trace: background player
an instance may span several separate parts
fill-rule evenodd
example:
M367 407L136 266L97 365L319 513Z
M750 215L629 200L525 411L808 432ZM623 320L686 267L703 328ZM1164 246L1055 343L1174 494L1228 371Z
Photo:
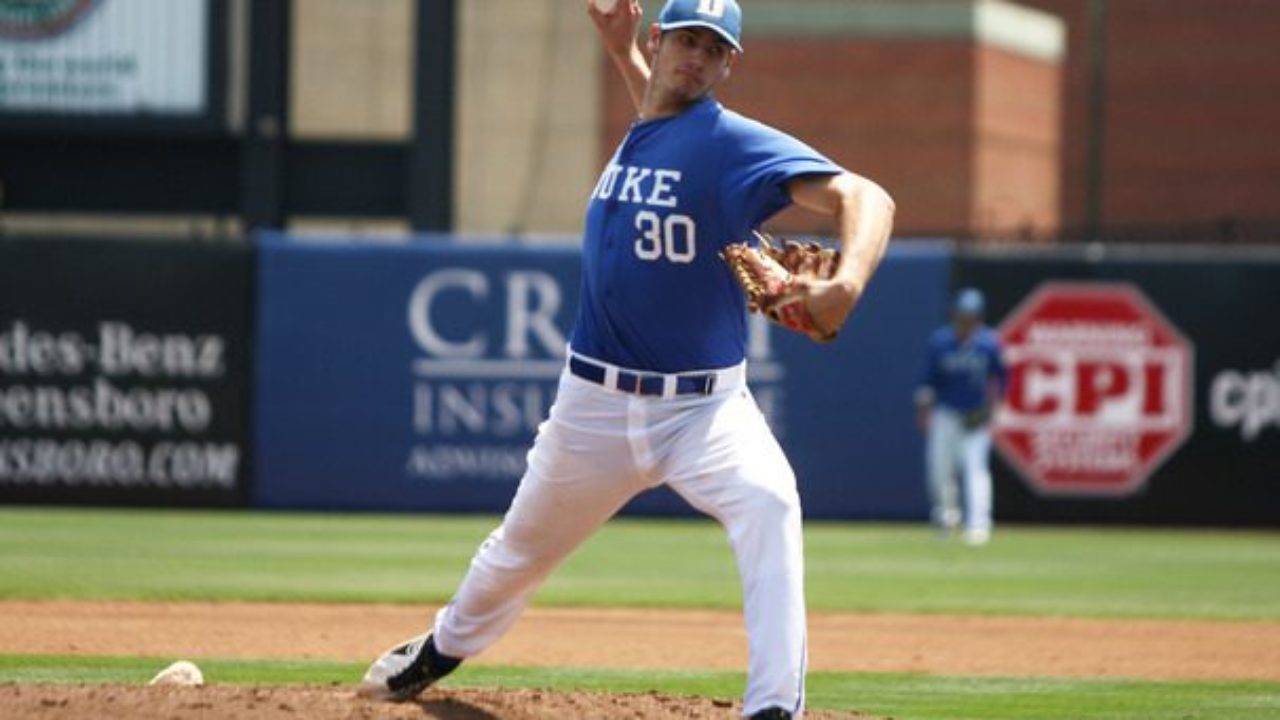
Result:
M498 640L511 626L548 573L638 492L664 483L725 527L741 574L750 658L744 712L755 718L791 718L803 710L806 643L801 515L794 474L745 384L746 300L718 253L791 202L832 216L845 257L833 279L808 282L803 289L814 320L826 331L838 330L862 294L888 243L894 204L878 185L844 170L800 141L720 107L710 92L729 76L741 53L741 11L734 0L670 0L646 38L653 71L635 44L641 15L639 3L624 1L608 13L589 8L597 30L628 85L639 114L591 193L584 230L582 293L567 360L550 416L538 431L526 472L501 526L482 544L453 600L437 614L433 630L383 654L365 674L363 693L395 700L409 698Z
M926 433L926 474L932 506L932 520L947 538L959 527L962 516L956 482L957 469L963 478L966 511L964 515L965 541L976 546L989 541L992 525L992 485L989 463L991 440L990 423L1006 384L1006 370L999 338L995 331L983 324L985 299L978 289L966 288L957 293L952 308L951 323L936 330L929 339L922 380L916 392L918 423Z

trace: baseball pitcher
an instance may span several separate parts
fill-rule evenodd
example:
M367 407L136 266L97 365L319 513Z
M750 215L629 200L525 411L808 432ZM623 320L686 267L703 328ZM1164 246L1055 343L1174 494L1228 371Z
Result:
M1007 382L1007 373L997 332L983 324L984 298L978 289L966 288L957 293L951 312L951 323L936 330L930 337L921 381L915 394L919 424L926 433L926 473L932 506L932 520L943 537L949 537L959 528L963 514L965 542L972 545L982 545L989 541L992 525L992 482L989 464L991 441L990 423ZM963 481L966 512L962 513L956 480L957 470Z
M633 496L663 483L725 527L741 575L750 658L744 712L751 718L799 718L804 706L806 628L800 503L792 470L746 385L747 308L821 341L833 337L861 297L887 246L895 206L885 191L782 132L734 113L717 102L712 91L734 71L742 53L742 11L735 0L669 0L644 39L649 61L636 44L642 9L636 0L621 0L606 10L588 2L588 11L639 112L590 194L585 219L581 300L555 402L528 455L527 470L501 525L481 546L454 597L436 616L432 630L390 650L373 663L361 684L364 694L391 700L409 699L494 643L510 628L548 574ZM762 245L753 233L761 223L793 202L833 218L840 254L807 245Z

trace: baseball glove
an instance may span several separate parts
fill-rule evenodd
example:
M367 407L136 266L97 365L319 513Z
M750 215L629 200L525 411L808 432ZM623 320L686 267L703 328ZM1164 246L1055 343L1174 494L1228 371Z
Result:
M992 419L994 414L993 409L990 405L986 405L965 413L961 417L961 423L965 430L970 431L979 429L987 425Z
M817 328L809 306L808 283L812 280L824 280L833 277L840 264L840 251L812 242L803 244L787 239L780 247L767 235L757 232L758 247L753 248L744 243L731 244L722 249L721 256L728 265L733 276L746 294L750 311L762 313L770 320L790 330L804 334L818 342L828 342L836 338L836 331Z

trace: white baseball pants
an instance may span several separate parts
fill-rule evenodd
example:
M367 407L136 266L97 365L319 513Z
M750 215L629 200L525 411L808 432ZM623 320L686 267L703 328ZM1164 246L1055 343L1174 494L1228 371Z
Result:
M750 658L744 711L748 714L776 705L800 715L803 706L806 641L801 510L793 472L745 384L745 366L722 371L712 394L666 398L637 396L610 389L564 372L550 416L540 427L528 460L528 468L501 525L481 546L453 600L437 614L434 629L437 648L446 655L463 658L476 655L495 643L512 625L546 576L633 496L650 487L666 483L697 509L724 525L741 575Z
M970 532L990 531L992 524L992 481L989 465L991 434L988 426L970 430L964 428L961 415L954 410L939 406L932 411L928 430L926 457L928 484L932 506L932 522L944 527L953 527L958 525L962 516L957 485L957 470L962 477L967 511L963 514L965 529Z

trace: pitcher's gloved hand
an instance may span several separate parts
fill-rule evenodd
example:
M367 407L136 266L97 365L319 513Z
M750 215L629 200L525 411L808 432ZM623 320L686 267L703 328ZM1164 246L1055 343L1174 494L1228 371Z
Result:
M827 305L844 304L846 298L832 297L840 291L830 281L840 266L840 251L814 243L801 243L788 240L779 245L765 234L756 233L759 245L753 248L745 243L734 243L724 248L721 255L746 295L749 310L763 314L770 320L790 330L805 334L817 342L828 342L834 339L851 305L833 310Z

